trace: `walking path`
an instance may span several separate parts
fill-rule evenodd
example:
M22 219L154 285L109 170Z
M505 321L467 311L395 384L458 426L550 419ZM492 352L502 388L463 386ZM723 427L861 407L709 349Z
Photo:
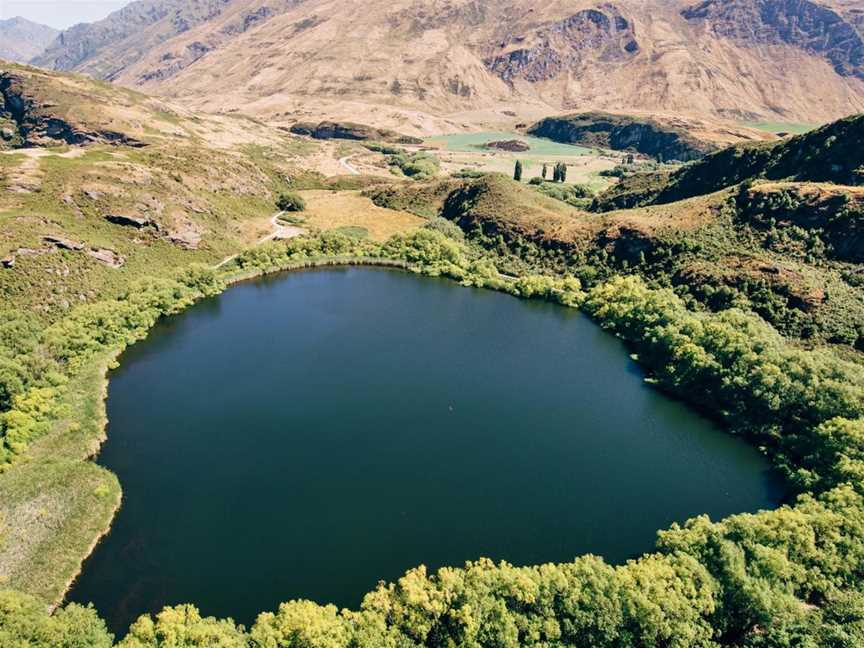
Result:
M270 224L272 228L272 232L255 243L254 247L275 239L284 240L290 239L301 235L306 232L303 228L296 226L283 224L279 219L287 212L279 211L270 219ZM227 257L217 264L215 268L221 268L237 258L238 254L234 254Z

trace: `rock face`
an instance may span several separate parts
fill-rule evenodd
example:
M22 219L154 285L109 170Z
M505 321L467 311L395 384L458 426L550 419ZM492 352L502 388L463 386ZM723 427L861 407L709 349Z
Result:
M557 142L577 144L617 150L631 150L661 160L691 161L702 157L716 148L712 145L696 139L683 130L652 120L605 113L593 112L544 119L528 129L530 134L551 139Z
M72 145L84 145L98 142L122 144L141 147L142 143L121 133L108 130L89 130L60 117L53 110L53 105L42 103L29 92L24 78L12 72L0 70L0 132L0 148L16 148L24 146L34 146L47 145L60 141Z
M28 61L43 52L59 33L56 29L29 21L19 17L0 21L0 59L23 63Z
M841 13L823 5L805 0L707 0L682 11L682 16L688 21L706 23L716 35L754 46L770 44L787 44L827 59L839 76L854 76L864 80L864 40L854 24L863 22L860 15L847 22Z
M242 0L142 0L100 22L65 31L36 63L48 67L81 72L164 96L182 99L188 106L223 112L234 110L286 121L298 114L342 122L364 113L363 121L403 132L431 134L461 127L459 114L494 108L573 110L640 111L739 121L827 122L864 109L861 37L864 21L859 0L576 0L527 3L510 0Z
M113 214L108 214L104 216L105 220L113 224L122 226L131 227L138 229L152 228L160 231L160 225L151 219L141 217Z
M583 64L592 59L607 62L624 62L640 52L631 22L613 4L604 4L594 8L580 11L562 20L543 25L535 31L531 38L532 45L525 47L525 36L510 36L500 44L504 52L488 57L484 61L489 70L506 82L511 83L516 79L523 79L530 82L548 81Z
M31 61L36 65L57 70L82 72L104 79L111 79L123 69L133 64L153 48L190 29L217 16L233 0L146 0L142 2L134 2L103 20L92 24L80 24L62 32L46 50Z

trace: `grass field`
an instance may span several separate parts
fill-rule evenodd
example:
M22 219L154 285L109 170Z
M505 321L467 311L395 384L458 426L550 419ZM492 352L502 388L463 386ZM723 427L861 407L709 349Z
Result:
M301 193L307 202L307 209L301 214L304 218L303 227L311 230L330 231L337 230L358 235L361 231L367 233L372 240L384 241L394 234L414 230L424 225L424 219L406 212L377 207L367 198L356 192L307 191Z
M517 139L526 143L532 148L524 154L534 156L565 156L590 155L592 150L584 147L557 143L550 140L509 132L489 131L491 132L454 134L429 137L425 139L427 145L438 147L448 151L463 152L486 151L485 144L496 141L503 141Z

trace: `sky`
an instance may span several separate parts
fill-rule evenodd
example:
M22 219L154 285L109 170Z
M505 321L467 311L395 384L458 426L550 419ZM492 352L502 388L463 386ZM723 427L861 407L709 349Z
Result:
M130 3L132 0L0 0L0 20L20 16L35 22L51 26L61 30L81 22L91 22L102 19L112 12Z

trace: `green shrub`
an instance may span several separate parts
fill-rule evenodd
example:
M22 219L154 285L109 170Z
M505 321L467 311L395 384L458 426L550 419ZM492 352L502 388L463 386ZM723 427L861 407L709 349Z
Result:
M300 195L292 192L280 194L277 200L276 207L282 211L289 212L301 212L306 210L306 202Z

